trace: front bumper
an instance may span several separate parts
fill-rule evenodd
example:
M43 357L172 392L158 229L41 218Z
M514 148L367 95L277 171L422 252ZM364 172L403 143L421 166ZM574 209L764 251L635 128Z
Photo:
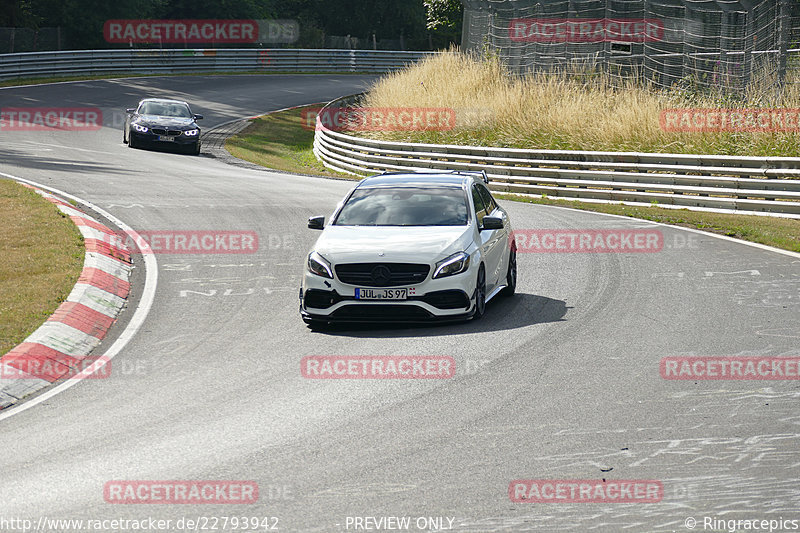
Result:
M161 136L150 132L144 133L137 132L134 130L130 132L130 136L134 141L135 143L151 145L152 146L192 146L200 142L200 135L192 136L191 137L183 135L175 136L172 141L167 141L159 140Z
M409 288L409 295L407 300L355 300L355 285L343 283L337 279L333 280L305 272L300 292L300 312L305 321L355 323L370 322L393 323L417 323L466 320L473 316L476 274L472 266L466 272L445 278L437 279L429 279L412 286L395 286L391 288Z

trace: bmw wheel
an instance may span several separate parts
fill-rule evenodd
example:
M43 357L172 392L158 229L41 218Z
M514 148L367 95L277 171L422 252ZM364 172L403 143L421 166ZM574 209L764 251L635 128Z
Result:
M182 153L190 155L200 155L200 143L198 140L197 142L190 144L185 145L179 148Z

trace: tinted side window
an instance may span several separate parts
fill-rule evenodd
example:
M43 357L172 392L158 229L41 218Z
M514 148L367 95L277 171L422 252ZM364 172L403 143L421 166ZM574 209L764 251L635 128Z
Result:
M472 190L473 203L477 217L478 223L482 225L483 218L487 215L486 208L481 194L478 189L477 185L473 185Z
M495 202L488 189L484 186L479 184L478 187L482 198L487 209L487 213L490 215L497 208L497 204Z

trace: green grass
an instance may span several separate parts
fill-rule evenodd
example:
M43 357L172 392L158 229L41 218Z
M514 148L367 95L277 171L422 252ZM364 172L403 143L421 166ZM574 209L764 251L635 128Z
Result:
M357 179L353 176L332 171L326 168L315 157L312 149L315 131L302 127L302 111L306 109L319 108L320 104L287 110L266 115L253 120L247 128L237 135L226 140L225 148L235 157L272 169L289 172L327 176L343 177Z
M109 74L107 75L83 76L69 76L47 77L19 78L20 79L4 80L0 81L0 87L13 87L25 85L53 83L72 81L80 81L106 79L110 79L124 77L147 77L151 75L139 75L131 74L127 75L121 74Z
M68 296L76 282L83 267L84 249L82 236L73 222L53 205L31 190L11 180L0 179L0 356L22 341L42 324Z
M237 71L233 72L217 71L178 73L165 73L143 74L121 72L98 75L62 76L52 76L12 79L0 81L0 87L13 87L25 85L55 83L74 81L83 81L128 78L204 76L238 76L278 74L295 74L312 75L325 74L348 75L352 73L337 71L318 71L298 72L290 70L282 71L271 70L267 71L254 70L252 71ZM351 75L367 74L369 72L358 72Z

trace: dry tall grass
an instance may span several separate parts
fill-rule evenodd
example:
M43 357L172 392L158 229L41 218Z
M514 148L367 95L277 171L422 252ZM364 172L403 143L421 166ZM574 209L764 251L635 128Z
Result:
M601 73L533 75L521 78L510 75L498 59L481 58L451 50L440 55L431 56L408 68L383 77L371 87L364 99L363 105L378 107L447 107L456 109L458 128L448 132L383 132L380 137L423 142L490 145L522 148L731 154L740 155L800 155L799 138L796 133L706 132L667 132L660 127L659 117L662 110L676 108L762 107L775 106L774 83L767 75L758 77L760 83L748 93L747 101L725 102L717 95L682 89L656 90L631 80L621 82ZM800 108L798 85L790 84L782 96L781 107Z

